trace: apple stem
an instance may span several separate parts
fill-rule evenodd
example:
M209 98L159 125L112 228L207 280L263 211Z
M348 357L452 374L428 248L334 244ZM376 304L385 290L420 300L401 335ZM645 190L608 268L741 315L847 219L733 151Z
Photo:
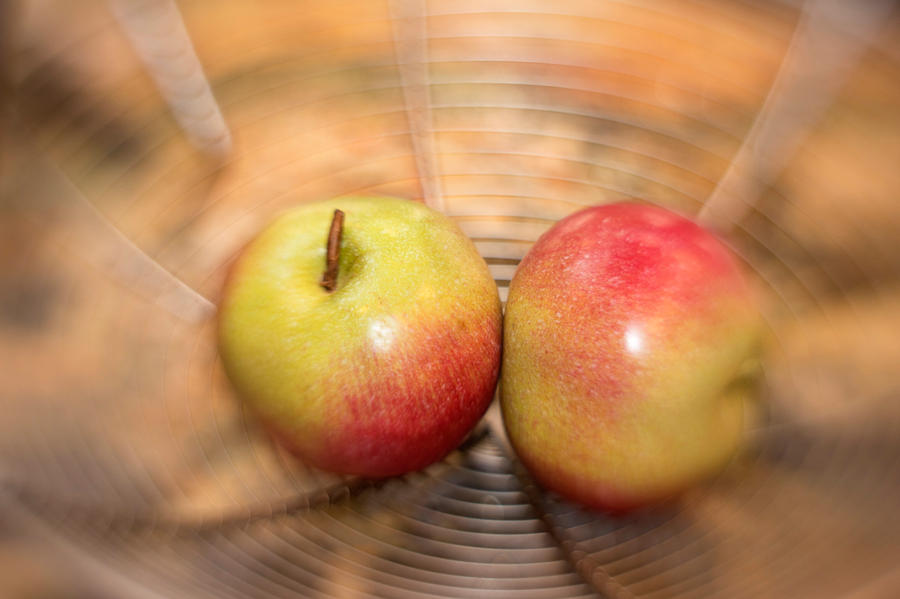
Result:
M326 249L326 267L320 285L330 292L334 291L337 281L340 246L344 217L344 212L338 209L335 209L330 228Z

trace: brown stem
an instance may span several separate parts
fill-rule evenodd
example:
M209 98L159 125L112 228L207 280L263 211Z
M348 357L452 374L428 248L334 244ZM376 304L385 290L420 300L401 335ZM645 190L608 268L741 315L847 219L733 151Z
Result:
M328 292L332 292L336 286L337 279L341 237L344 218L344 212L338 209L335 209L329 233L326 250L326 268L320 283Z

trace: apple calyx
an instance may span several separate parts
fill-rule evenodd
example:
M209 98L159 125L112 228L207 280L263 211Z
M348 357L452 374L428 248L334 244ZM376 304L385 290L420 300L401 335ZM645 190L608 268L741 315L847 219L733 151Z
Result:
M320 284L327 292L333 292L336 286L337 280L339 260L340 246L344 217L344 212L339 209L335 209L329 232L326 249L326 268L321 279Z

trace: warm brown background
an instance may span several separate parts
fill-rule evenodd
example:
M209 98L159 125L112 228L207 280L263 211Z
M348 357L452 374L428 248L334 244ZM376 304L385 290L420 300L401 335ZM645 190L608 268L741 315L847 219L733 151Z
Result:
M278 211L297 202L347 193L384 193L420 199L422 193L411 145L387 4L365 0L327 2L186 0L178 4L234 138L233 152L224 159L205 156L182 136L103 1L19 0L2 6L4 83L0 199L0 463L30 490L25 502L77 543L65 554L13 510L0 520L0 597L115 597L113 583L93 582L73 554L97 553L153 582L154 543L108 531L102 520L124 514L160 514L175 520L215 517L286 500L322 484L322 477L286 460L244 421L217 369L209 322L194 324L189 300L159 300L160 280L112 231L112 227L193 289L214 300L225 264L247 238ZM766 394L771 402L753 433L757 448L722 483L691 496L677 519L657 528L638 520L620 529L625 548L586 545L628 592L641 596L695 595L678 560L664 569L670 546L703 547L720 578L703 592L725 596L892 597L900 593L900 526L897 519L900 393L900 21L895 13L878 35L811 136L731 239L765 286L772 334ZM798 20L795 8L777 3L705 2L434 2L428 2L433 113L438 166L449 212L476 241L504 292L517 262L543 229L581 205L637 196L695 214L714 187L764 99ZM373 591L354 567L333 564L316 569L325 595L361 596ZM162 568L183 584L192 579L189 553L177 544ZM347 515L329 515L376 538L385 533ZM313 514L300 535L333 534ZM587 592L573 573L572 593ZM378 548L363 549L377 565Z

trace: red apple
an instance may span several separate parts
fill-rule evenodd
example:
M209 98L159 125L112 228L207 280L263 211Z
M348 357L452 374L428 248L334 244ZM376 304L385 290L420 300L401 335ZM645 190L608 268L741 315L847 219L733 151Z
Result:
M521 263L511 283L505 317L501 393L502 410L509 438L521 460L543 486L591 507L614 511L626 510L667 499L723 468L741 441L744 396L750 391L741 381L747 362L755 359L760 322L755 296L733 255L713 234L686 218L659 207L635 203L620 203L587 208L560 221L539 239Z

